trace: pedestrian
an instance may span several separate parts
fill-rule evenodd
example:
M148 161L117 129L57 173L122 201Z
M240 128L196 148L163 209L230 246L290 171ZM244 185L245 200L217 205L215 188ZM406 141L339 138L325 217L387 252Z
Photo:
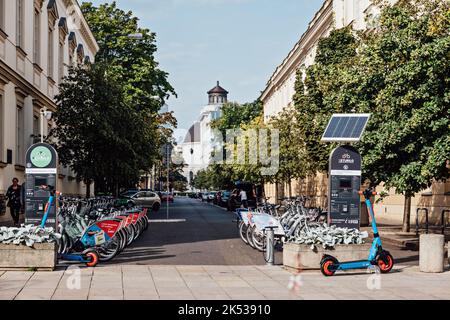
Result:
M241 189L239 196L240 194L241 203L244 208L248 208L248 200L246 191L242 189L242 191Z
M6 205L10 208L10 212L13 219L15 227L16 226L18 226L19 222L20 213L21 207L21 194L22 188L19 184L19 180L17 178L13 178L12 181L13 184L9 187L6 194L6 198L8 199L8 204Z
M235 188L232 192L228 201L228 210L232 212L236 211L237 203L238 190L236 189Z

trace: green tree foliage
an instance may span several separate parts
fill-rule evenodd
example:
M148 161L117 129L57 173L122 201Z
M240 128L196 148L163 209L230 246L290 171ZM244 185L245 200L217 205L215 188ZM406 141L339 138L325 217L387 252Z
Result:
M307 69L304 82L299 72L296 87L295 104L300 113L299 121L305 142L306 157L310 163L307 167L310 172L325 171L331 145L320 144L319 139L331 114L335 112L367 112L372 114L364 139L357 145L363 157L363 169L365 177L373 186L383 182L385 186L405 195L404 231L409 231L410 197L435 182L449 177L450 133L449 85L450 77L450 9L448 1L428 0L417 1L400 0L394 6L379 4L383 7L376 27L368 32L357 34L348 29L334 30L329 37L320 41L315 65Z
M118 9L115 2L94 7L91 3L83 3L81 8L100 47L95 64L72 69L62 85L57 99L58 109L56 120L58 127L54 132L62 162L70 167L86 182L95 182L96 192L118 193L119 188L132 186L139 182L140 173L149 172L154 163L161 160L160 148L169 138L177 122L172 113L159 114L160 110L170 96L175 94L174 90L167 80L167 73L158 68L158 64L154 57L156 51L155 34L146 29L139 28L137 18L131 13ZM141 33L142 39L131 38L127 35Z
M124 103L122 90L119 83L105 80L103 70L92 66L88 68L74 68L70 70L69 75L60 86L60 91L56 98L58 108L55 114L56 128L50 133L55 139L61 163L71 167L77 175L81 179L88 185L94 181L100 185L107 184L114 186L119 183L124 184L139 178L136 174L135 167L140 158L141 150L133 147L133 141L137 132L128 128L136 124L135 111Z
M225 103L221 108L222 114L220 118L212 122L211 125L212 128L220 130L224 135L227 129L235 129L240 128L241 124L250 123L254 119L262 114L263 108L261 101L257 100L250 103L241 104L234 102Z
M106 3L96 7L91 2L85 2L81 6L82 11L99 45L100 49L96 58L97 63L103 63L107 65L108 73L119 76L124 83L124 90L127 101L132 104L139 110L145 110L153 112L158 112L170 95L175 93L167 78L168 74L160 69L154 55L157 50L156 41L156 34L147 29L138 27L139 19L130 11L126 12L118 8L114 0L111 4ZM129 36L141 33L143 38L137 39Z
M296 90L293 100L298 113L298 139L304 143L302 166L308 175L328 171L328 159L330 152L334 145L322 144L320 140L327 123L334 112L352 112L352 103L357 98L341 89L352 82L353 66L356 54L356 42L349 27L332 31L329 37L321 39L318 44L316 62L306 70L306 76L303 80L302 67L298 72L295 86Z
M288 182L297 178L304 178L307 174L305 167L306 160L304 157L305 146L303 137L300 130L301 126L299 122L299 113L296 108L288 107L274 117L269 122L271 129L279 130L279 170L275 180ZM289 196L292 196L291 184L289 182Z

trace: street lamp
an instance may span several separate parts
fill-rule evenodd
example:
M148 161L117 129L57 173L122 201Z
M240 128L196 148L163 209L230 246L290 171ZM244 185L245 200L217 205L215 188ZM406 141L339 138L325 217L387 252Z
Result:
M47 110L47 108L45 107L41 109L40 110L40 118L41 126L40 124L41 138L41 143L45 142L44 141L44 117L47 121L51 120L52 116L52 112Z

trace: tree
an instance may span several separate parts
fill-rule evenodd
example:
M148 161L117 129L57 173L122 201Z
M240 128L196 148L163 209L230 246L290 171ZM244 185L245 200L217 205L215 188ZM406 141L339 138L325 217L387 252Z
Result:
M304 80L302 68L298 69L295 87L294 105L298 112L297 117L299 138L303 143L303 157L302 166L308 174L314 175L318 172L326 172L328 168L328 157L335 144L324 144L319 141L332 114L336 112L352 112L355 97L343 90L343 86L351 83L352 67L356 54L356 41L349 27L332 31L329 37L320 39L318 46L315 64L306 69Z
M231 129L235 129L239 128L241 124L249 123L254 119L261 115L263 111L263 106L260 100L253 101L255 102L241 104L234 102L225 103L221 109L222 114L220 118L216 120L211 123L211 127L215 129L219 130L225 135L226 130Z
M300 131L301 125L300 127L298 109L289 107L270 119L270 128L279 130L279 170L277 174L279 180L288 182L289 192L289 196L292 196L291 184L290 181L297 178L302 178L306 176L305 164L307 161L304 157L304 152L305 146L303 138Z
M416 193L430 186L435 181L444 180L449 177L448 161L450 157L450 101L449 97L450 71L450 63L448 58L450 53L450 4L445 1L429 0L417 2L401 0L394 6L385 6L382 11L377 29L364 40L365 46L361 47L358 77L359 86L357 90L365 96L368 102L360 104L359 111L368 111L373 113L365 138L359 146L364 160L364 171L372 184L385 183L386 187L395 188L396 192L404 194L405 200L403 231L408 232L410 228L411 197Z
M128 135L129 127L134 124L133 110L127 110L127 106L123 102L122 91L119 84L111 80L105 81L103 69L99 69L94 66L73 68L69 69L69 75L61 85L59 93L56 97L58 107L54 116L56 127L51 133L51 137L53 137L62 163L71 167L80 179L87 184L87 197L90 193L90 184L95 181L99 182L101 178L119 175L130 178L130 170L135 158L135 150L131 149L129 139L134 138ZM111 176L113 170L119 170ZM118 167L117 163L124 164Z
M400 0L394 5L383 5L377 26L368 32L356 33L347 28L333 31L330 36L320 41L315 64L307 69L305 80L298 73L294 100L300 114L301 135L305 140L305 156L310 162L305 164L309 172L326 171L329 153L333 145L320 144L319 140L332 113L345 112L367 112L373 114L363 139L357 146L363 157L363 177L373 185L384 183L387 188L395 188L395 192L405 195L403 231L409 231L410 219L411 197L421 190L428 187L435 181L444 180L449 177L450 136L449 85L450 65L448 57L450 50L450 9L448 1L424 0L420 1Z
M86 2L81 5L81 9L99 45L100 49L96 58L96 62L106 64L110 74L119 75L124 83L124 91L126 99L139 110L157 113L171 95L175 95L175 91L167 80L168 74L160 69L154 55L157 49L155 42L156 34L147 29L138 27L139 19L130 11L126 12L118 8L115 1L110 4L106 3L96 7L91 2ZM142 38L138 39L128 36L135 34L141 34Z
M159 69L154 57L156 51L155 34L146 29L138 28L138 19L130 12L125 12L117 8L114 2L95 7L90 3L83 3L81 8L100 46L100 50L96 57L95 64L70 70L69 76L61 86L62 90L57 98L59 110L56 115L58 127L54 133L57 138L58 151L62 154L61 160L72 167L85 182L95 182L96 192L105 192L118 194L120 187L129 187L138 184L140 172L149 172L153 165L161 159L160 147L170 138L172 127L176 127L176 121L172 113L158 114L161 108L169 97L176 94L167 80L167 73ZM142 40L131 39L128 34L142 33ZM76 123L72 123L74 119L80 119ZM69 136L75 139L70 141Z

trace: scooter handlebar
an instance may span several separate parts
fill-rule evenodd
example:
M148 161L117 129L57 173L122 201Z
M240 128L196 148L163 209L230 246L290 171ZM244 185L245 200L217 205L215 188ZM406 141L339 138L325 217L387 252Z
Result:
M379 195L380 194L374 191L370 193L375 196L375 195ZM359 191L358 194L360 195L364 195L364 191Z

